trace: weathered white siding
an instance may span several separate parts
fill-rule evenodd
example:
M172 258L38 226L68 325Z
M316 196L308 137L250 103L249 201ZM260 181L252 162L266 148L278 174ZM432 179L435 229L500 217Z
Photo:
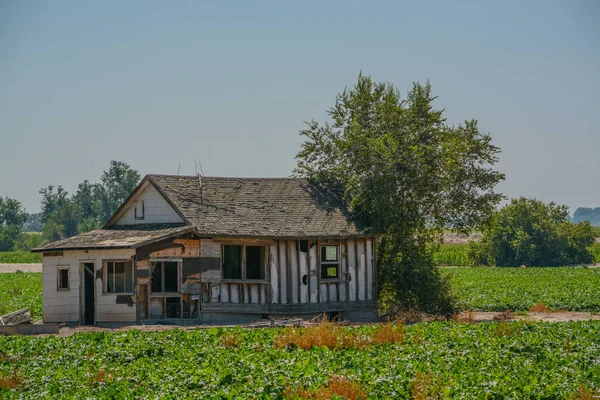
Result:
M77 323L81 321L82 314L81 309L81 297L83 293L79 290L82 286L81 263L88 262L94 262L96 271L101 270L103 261L117 259L122 260L129 259L135 254L134 250L127 249L123 250L91 250L87 252L81 250L75 251L64 251L62 256L43 257L43 322L64 322ZM95 292L96 318L97 322L135 322L136 307L125 304L116 304L116 294L107 294L103 293L102 279L95 279ZM69 266L70 290L57 290L57 282L58 266Z
M129 225L155 223L181 223L185 222L181 218L152 184L147 183L143 189L141 189L137 196L131 200L123 215L117 220L116 225ZM144 219L135 219L135 209L137 201L144 201Z
M253 281L233 281L223 280L210 284L211 296L204 299L208 302L215 303L253 304L271 304L292 306L306 304L370 301L374 300L374 281L373 238L359 238L339 242L313 241L306 251L300 251L298 241L294 240L281 240L267 242L268 254L266 261L266 284ZM340 264L339 279L322 280L320 277L319 246L335 244L339 245ZM201 244L201 257L221 257L221 244L220 240L202 239ZM228 238L227 244L236 244ZM239 244L244 243L244 239L240 239Z

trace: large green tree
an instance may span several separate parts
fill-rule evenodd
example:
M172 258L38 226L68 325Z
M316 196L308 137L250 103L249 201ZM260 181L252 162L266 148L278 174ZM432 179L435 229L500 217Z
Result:
M570 221L568 207L552 203L544 203L538 200L521 197L513 200L495 214L483 231L483 236L479 241L471 245L472 256L479 264L502 266L517 266L521 265L536 266L558 266L572 264L592 262L592 255L588 249L595 241L596 232L588 221L576 224Z
M475 119L456 126L447 125L442 110L434 109L430 84L415 83L404 99L392 84L374 82L370 77L360 74L355 86L339 94L334 105L328 112L332 122L319 123L312 120L300 133L306 140L297 156L296 174L310 178L315 183L336 192L346 200L355 216L367 230L382 235L378 253L379 269L380 305L387 311L400 308L415 308L432 312L447 312L452 306L447 285L432 263L432 245L439 241L445 228L465 233L489 218L502 196L493 189L504 176L493 169L500 149L491 143L491 136L480 132Z

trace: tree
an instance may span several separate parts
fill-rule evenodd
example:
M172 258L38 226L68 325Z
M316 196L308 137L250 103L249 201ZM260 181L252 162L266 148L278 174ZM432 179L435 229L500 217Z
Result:
M99 195L102 200L102 223L106 222L123 202L124 202L140 181L140 176L138 172L134 170L125 162L111 161L109 170L104 172L101 178L102 185L99 189Z
M49 185L47 188L43 188L39 192L42 196L42 205L41 220L44 225L43 231L45 239L49 241L56 240L59 238L71 237L77 234L78 214L76 207L68 193L60 184L55 191L53 185ZM47 228L48 225L53 228L49 231Z
M21 232L19 236L15 240L13 249L21 251L29 251L34 248L43 245L46 241L43 235L39 233L27 232Z
M33 213L31 214L27 214L27 219L24 225L24 230L27 232L39 232L42 230L41 213Z
M131 169L128 164L116 161L111 161L109 170L104 172L101 178L101 183L90 183L87 179L79 184L76 193L72 196L61 186L55 187L51 185L40 190L42 197L42 211L40 217L43 227L43 235L46 240L51 241L57 240L99 228L105 223L139 183L140 177L137 171Z
M77 215L77 233L84 233L101 227L103 223L102 214L102 189L100 184L91 184L87 179L85 181L79 184L77 192L73 195L72 199Z
M457 126L448 126L441 110L434 110L430 84L415 83L404 100L391 84L373 82L371 78L361 73L354 88L345 90L337 96L336 103L328 112L333 122L320 124L312 120L300 133L306 140L297 156L296 174L307 177L316 184L337 193L348 202L354 215L367 230L382 235L378 252L380 303L386 311L395 308L415 308L438 313L452 308L447 284L432 264L432 246L440 241L444 229L451 228L461 232L467 232L489 218L502 196L494 191L495 186L504 176L491 168L497 161L498 148L491 144L491 136L479 132L476 121L472 120Z
M0 251L8 251L13 250L15 242L22 232L24 224L27 218L27 215L20 202L15 199L7 197L4 198L0 197Z
M513 201L498 212L483 231L483 236L479 242L471 244L471 251L474 259L481 264L501 266L518 266L524 264L530 266L556 266L592 262L592 255L588 249L595 241L595 232L588 221L576 224L570 222L568 208L563 205L557 205L552 202L547 204L535 199L529 199L522 197Z

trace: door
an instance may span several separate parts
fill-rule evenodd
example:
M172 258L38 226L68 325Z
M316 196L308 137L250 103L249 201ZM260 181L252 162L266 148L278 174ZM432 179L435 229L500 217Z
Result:
M83 263L83 275L84 283L83 281L84 291L84 318L83 325L95 325L95 284L94 263Z

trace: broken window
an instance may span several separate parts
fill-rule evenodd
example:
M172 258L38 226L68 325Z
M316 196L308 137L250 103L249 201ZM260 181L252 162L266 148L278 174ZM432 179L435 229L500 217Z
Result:
M105 264L105 293L132 293L132 274L133 270L131 261L107 261Z
M309 250L309 241L307 240L298 240L297 243L298 251L305 253Z
M182 318L187 318L193 319L198 318L199 304L199 294L183 294L182 297L183 308L182 312L183 312Z
M321 246L321 255L320 259L321 269L321 279L334 279L338 278L339 274L339 268L340 264L339 259L339 246L334 246L329 245L325 246Z
M144 206L144 201L140 201L136 202L134 210L134 216L136 220L143 220L144 218L145 211Z
M166 305L165 309L166 313L166 318L181 318L181 301L180 297L166 297Z
M230 245L223 245L222 252L223 275L225 279L237 279L260 280L265 280L265 274L266 246ZM243 253L244 258L241 257Z
M224 279L242 279L241 268L241 246L237 245L223 245L222 254L222 261L223 265Z
M69 266L58 266L58 290L69 290Z
M161 261L152 263L152 268L151 289L152 293L171 292L179 292L179 284L178 261Z
M246 279L260 280L264 280L265 274L265 246L246 246Z

